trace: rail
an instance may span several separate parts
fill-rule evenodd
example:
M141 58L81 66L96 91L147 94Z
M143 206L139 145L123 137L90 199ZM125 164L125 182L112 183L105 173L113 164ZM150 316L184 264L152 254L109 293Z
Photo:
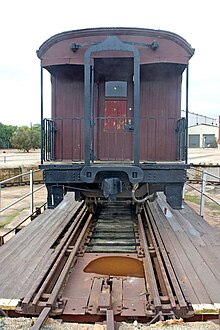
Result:
M0 182L0 213L1 213L12 206L16 204L27 197L30 196L30 213L33 213L34 197L33 197L35 192L45 187L45 185L43 185L40 187L34 190L34 176L33 178L34 173L41 171L43 171L39 169L37 170L31 170L28 172L23 173L12 177L7 179ZM2 186L11 181L24 176L26 176L29 175L30 181L30 192L27 194L26 194L15 201L6 206L2 208L1 207L2 202L1 204L2 197L1 192L2 194Z
M92 161L95 159L104 161L117 160L128 160L132 159L133 151L134 118L126 116L107 116L93 118L91 125L91 144L90 148L91 154L90 156ZM84 155L84 117L69 117L67 118L58 118L44 119L44 125L42 125L42 139L42 161L67 161L84 162L86 155ZM148 145L147 154L142 156L154 161L157 157L157 150L160 146L161 142L155 129L161 124L166 132L169 127L169 140L172 146L173 140L177 141L176 150L179 160L185 160L185 144L186 124L184 118L178 119L175 117L168 118L162 117L158 118L153 115L148 117L140 117L139 121L140 127L140 144L137 148L143 149L144 141L152 141L152 135L154 140L153 146ZM166 153L162 157L168 157ZM148 128L146 131L142 128Z
M201 182L201 190L189 183L191 181L190 178L186 184L194 190L200 193L200 213L199 211L200 216L204 217L204 213L205 205L206 198L210 200L216 204L216 205L220 206L220 202L219 202L211 196L207 194L206 189L207 183L211 183L212 184L214 183L219 184L220 182L220 176L210 173L204 170L201 170L197 168L193 167L192 167L188 170L188 174L192 176L195 175L195 172L199 172L200 173L199 180L197 181ZM193 174L189 172L193 170L194 172L194 174ZM210 178L214 178L214 180L210 180Z
M9 234L13 231L18 229L21 225L22 224L30 218L33 219L39 214L41 213L41 208L45 209L46 205L46 203L45 203L40 207L36 208L35 212L34 209L34 193L35 193L45 187L45 185L44 184L39 187L35 189L34 188L34 173L38 172L43 170L37 169L39 170L31 170L28 172L23 173L12 177L7 179L0 182L0 215L11 207L17 204L26 198L30 197L29 201L29 205L30 211L30 215L23 220L11 230L7 231L5 234L0 236L0 246L5 243L4 242L4 237ZM30 186L29 193L26 194L15 200L7 205L3 207L2 206L2 190L7 183L14 180L19 179L24 176L29 176L29 180Z

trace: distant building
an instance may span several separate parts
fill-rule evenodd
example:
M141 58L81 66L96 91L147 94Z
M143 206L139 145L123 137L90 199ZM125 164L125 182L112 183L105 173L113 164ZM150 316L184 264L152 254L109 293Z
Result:
M191 148L199 148L218 147L218 143L220 146L220 116L217 118L210 117L190 112L188 114L188 147ZM183 109L182 112L182 117L185 117L186 113Z
M219 125L219 121L217 117L215 118L202 115L191 112L189 112L188 115L188 127L201 124L205 124L210 125L217 126ZM182 117L185 117L186 115L186 114L185 110L182 110Z
M194 125L188 128L188 144L189 148L200 148L217 147L218 145L218 136L219 130L218 126L216 126L208 124L197 124L199 125Z

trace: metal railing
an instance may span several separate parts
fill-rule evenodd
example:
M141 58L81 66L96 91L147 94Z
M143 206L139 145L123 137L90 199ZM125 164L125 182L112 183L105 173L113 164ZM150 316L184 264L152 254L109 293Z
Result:
M215 199L206 192L206 187L208 183L213 184L215 183L218 184L220 183L220 177L214 174L208 172L204 170L201 170L197 168L193 167L191 167L188 171L189 175L191 175L191 176L195 175L195 172L199 172L199 175L200 179L195 181L200 181L201 183L201 189L199 189L188 182L186 184L191 188L199 193L200 193L200 210L199 212L200 216L204 217L204 213L206 198L210 200L217 205L220 206L220 202ZM194 174L191 174L190 171L194 171ZM214 180L212 179L210 178L214 178ZM189 181L191 181L190 178Z
M149 117L139 117L140 135L140 142L136 147L142 155L140 156L141 160L159 160L158 157L162 160L171 160L175 159L186 160L186 124L184 118L177 120L177 117L163 117L149 116ZM96 117L91 120L89 136L90 134L90 154L91 160L110 161L116 160L119 161L132 161L134 152L133 147L133 136L135 133L134 126L134 118L126 116L109 116L105 117ZM58 118L44 119L42 139L42 161L64 161L84 162L86 155L84 155L84 118L82 117L70 117L68 118ZM170 146L169 150L160 145L169 139L168 143ZM160 133L162 129L165 139L161 139ZM147 144L147 149L144 145Z
M43 185L34 190L34 183L33 174L43 170L37 169L39 170L31 170L28 172L17 175L7 179L0 182L0 213L1 213L22 200L30 196L30 213L33 213L34 201L34 197L33 197L35 192L45 187L45 185ZM11 181L13 181L27 175L29 175L30 183L30 192L27 194L26 194L15 201L6 206L2 208L1 206L2 202L2 187L7 183Z
M34 173L41 171L43 171L39 169L37 170L31 170L28 172L17 175L5 180L1 181L0 184L0 213L6 210L12 206L16 204L29 196L30 198L30 211L31 215L33 213L34 201L34 193L39 190L45 187L44 183L42 186L41 186L35 189L34 188ZM13 181L27 175L29 176L30 188L30 192L27 194L26 194L15 201L6 206L2 208L1 209L2 191L2 187L7 183L11 181Z
M39 187L35 189L34 188L34 173L41 171L43 171L40 169L36 169L38 170L31 170L28 172L17 175L7 179L0 182L0 215L5 211L11 207L17 204L23 200L29 197L29 210L30 210L29 214L26 218L22 220L12 229L8 230L5 234L1 235L0 236L0 246L4 244L4 237L14 231L16 232L21 225L29 219L33 220L35 218L41 213L41 208L45 209L46 207L46 202L42 205L39 208L38 206L34 212L34 194L38 191L45 187L45 185L44 184ZM29 185L30 183L29 193L27 193L14 201L3 207L2 206L2 189L4 189L4 186L10 182L12 182L12 184L15 184L16 180L18 185L20 184L20 178L28 175L29 179Z

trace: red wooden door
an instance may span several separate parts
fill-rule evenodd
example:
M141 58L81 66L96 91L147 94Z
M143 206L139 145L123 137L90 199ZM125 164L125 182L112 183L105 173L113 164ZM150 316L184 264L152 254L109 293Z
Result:
M104 116L97 118L98 124L96 156L96 159L103 160L112 160L121 161L132 160L132 153L133 147L132 143L133 137L133 129L132 131L133 118L128 117L127 100L115 99L106 99L104 103Z

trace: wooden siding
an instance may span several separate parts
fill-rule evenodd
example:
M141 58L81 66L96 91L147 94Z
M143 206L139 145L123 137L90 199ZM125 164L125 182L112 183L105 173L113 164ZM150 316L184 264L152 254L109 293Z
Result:
M80 161L84 159L84 59L85 52L93 43L104 41L107 36L114 35L124 42L131 43L139 50L141 71L140 96L140 161L177 161L177 122L181 115L181 75L194 51L188 43L178 35L169 32L145 29L119 28L105 28L73 31L62 33L47 40L39 49L38 55L41 60L41 66L46 67L52 76L52 117L55 122L55 160L64 160ZM94 149L97 157L102 159L102 154L106 152L107 145L101 134L97 129L103 121L105 105L104 82L110 80L128 81L127 112L127 121L134 116L133 111L134 96L133 91L133 54L127 51L100 51L93 54L91 62L95 67L94 102L94 121L98 123L94 128ZM126 143L126 148L130 147L131 152L126 149L127 155L132 154L133 144L132 131L125 133L122 138ZM159 47L154 50L145 45L157 42ZM73 42L80 46L74 53L70 48ZM128 111L129 107L133 110Z
M84 158L84 124L83 122L84 118L83 114L84 110L84 100L83 89L84 91L83 74L80 78L77 74L75 79L58 75L52 78L52 117L55 123L55 135L56 139L55 148L55 156L56 160L80 160Z
M41 60L44 67L51 65L64 64L84 64L84 56L86 49L90 46L92 42L104 41L107 36L114 35L118 37L121 41L137 43L136 45L140 52L141 60L141 64L158 62L177 63L187 64L194 51L188 43L181 37L176 34L169 32L160 30L125 28L100 28L96 29L79 30L66 32L52 37L42 44L38 51L38 56ZM141 45L141 43L150 44L155 41L159 44L159 48L155 52L151 49ZM73 52L70 48L73 42L79 45L84 45L75 52ZM100 52L94 56L97 57L106 57L106 52ZM121 56L126 57L132 56L128 53L126 56L123 51ZM116 56L118 55L107 53L107 57Z
M141 160L163 161L176 160L177 158L177 135L176 131L177 125L177 121L181 116L181 81L178 75L174 75L165 79L158 77L156 81L151 79L145 80L144 77L141 81L140 115L140 144Z

